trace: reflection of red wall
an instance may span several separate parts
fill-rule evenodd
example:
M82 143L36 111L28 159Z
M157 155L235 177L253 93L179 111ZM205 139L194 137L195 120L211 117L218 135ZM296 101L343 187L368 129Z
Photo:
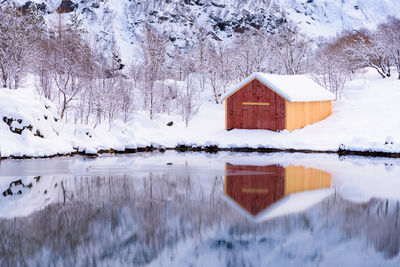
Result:
M285 172L283 167L278 165L260 166L232 165L227 163L226 168L227 174L225 184L225 194L236 202L251 214L255 216L260 212L266 209L266 208L284 197L284 176Z

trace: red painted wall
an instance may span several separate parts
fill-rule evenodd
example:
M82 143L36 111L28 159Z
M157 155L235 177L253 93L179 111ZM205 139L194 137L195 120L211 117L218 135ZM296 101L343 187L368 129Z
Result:
M232 95L226 99L227 111L226 117L227 123L227 129L265 129L275 131L285 129L285 100L265 85L256 79L255 79L249 83ZM255 105L243 105L243 102L264 103L269 103L269 106Z

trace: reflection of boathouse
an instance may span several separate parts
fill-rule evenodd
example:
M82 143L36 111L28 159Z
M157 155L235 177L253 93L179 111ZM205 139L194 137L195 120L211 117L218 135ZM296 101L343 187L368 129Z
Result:
M226 164L225 189L225 195L235 202L247 212L254 216L265 210L273 204L284 198L290 194L307 191L325 188L329 188L331 184L331 176L329 173L316 169L290 165L286 167L276 165L262 166L234 165Z

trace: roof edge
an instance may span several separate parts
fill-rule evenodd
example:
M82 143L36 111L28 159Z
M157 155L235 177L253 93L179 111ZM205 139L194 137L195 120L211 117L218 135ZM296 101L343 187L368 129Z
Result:
M254 72L249 76L240 82L240 83L233 87L233 89L225 93L225 94L221 96L221 101L223 101L231 96L255 79L259 80L261 82L272 90L286 100L290 102L293 102L291 98L287 95L282 92L275 86L266 80L262 75L262 73L258 72Z
M287 94L265 78L262 73L258 72L254 72L235 86L229 91L224 94L220 97L221 101L221 102L225 100L234 94L241 89L246 85L255 79L259 80L261 82L266 86L270 88L273 91L286 100L290 102L312 102L327 101L331 101L335 99L335 98L332 93L327 90L324 88L326 91L332 94L332 99L328 100L321 100L301 101L297 101L288 95Z
M225 93L221 96L221 101L223 101L228 98L243 87L256 78L256 73L252 73L252 74L243 80L239 83L234 86L233 89L232 89Z

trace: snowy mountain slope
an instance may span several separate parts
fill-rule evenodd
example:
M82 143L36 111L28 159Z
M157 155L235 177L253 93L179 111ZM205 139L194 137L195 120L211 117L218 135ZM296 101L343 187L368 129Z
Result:
M98 43L99 48L109 49L114 42L121 50L122 58L129 62L139 54L145 24L149 24L160 32L164 32L169 38L171 46L183 48L195 43L201 31L208 38L214 40L231 40L234 35L250 29L261 29L267 31L273 31L288 19L294 21L304 33L314 38L321 36L331 36L343 30L357 29L364 26L371 29L391 15L400 17L400 2L396 0L373 1L369 0L257 0L244 1L234 0L223 1L219 0L174 0L164 1L96 0L66 0L65 4L72 10L77 9L84 21L84 27L89 33L90 38ZM12 0L21 5L34 2L46 13L46 20L51 25L57 17L55 10L61 4L63 0Z
M115 41L117 45L121 50L122 57L128 62L140 54L140 46L144 33L144 27L149 24L160 33L165 33L169 40L170 47L186 48L198 42L198 38L203 34L209 39L218 41L231 39L233 34L254 28L272 31L284 21L275 13L268 10L269 6L262 5L260 0L255 0L240 4L235 1L182 1L178 0L168 1L162 1L154 5L149 2L120 0L99 2L95 5L89 1L85 4L81 4L78 8L85 20L85 28L106 48Z
M362 27L373 28L378 24L384 22L388 16L400 17L400 1L394 0L382 0L378 1L364 0L345 0L341 1L337 0L277 0L282 8L286 10L288 18L296 22L303 31L312 37L325 36L331 36L343 30L349 30L358 29Z

